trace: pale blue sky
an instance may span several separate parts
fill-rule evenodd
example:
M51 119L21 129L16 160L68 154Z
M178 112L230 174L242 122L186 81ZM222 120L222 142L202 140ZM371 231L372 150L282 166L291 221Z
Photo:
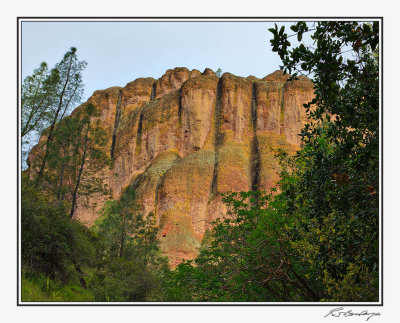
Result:
M273 24L269 22L113 22L26 22L22 22L22 80L45 60L52 68L71 46L77 47L79 59L87 60L88 65L83 75L85 86L84 101L96 90L116 86L121 86L140 77L152 77L156 79L162 76L167 69L177 67L185 67L202 71L208 66L215 71L219 66L224 72L228 72L241 76L253 75L260 78L279 69L280 60L277 54L272 52L269 41L271 34L268 30Z

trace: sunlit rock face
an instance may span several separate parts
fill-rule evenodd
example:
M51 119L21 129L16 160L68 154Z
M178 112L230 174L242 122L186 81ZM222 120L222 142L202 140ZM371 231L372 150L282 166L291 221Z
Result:
M313 99L313 84L308 78L302 77L295 81L287 82L288 77L279 70L261 79L251 76L245 78L226 73L219 78L210 68L202 72L185 68L168 69L160 79L140 78L122 87L116 87L94 92L88 101L97 106L102 113L98 118L108 135L107 152L112 159L112 166L104 168L98 175L110 189L112 198L117 199L129 184L135 188L141 212L146 216L153 213L160 228L159 237L162 251L170 260L170 264L173 268L185 259L193 259L197 255L204 233L211 228L211 221L228 213L220 195L229 191L268 190L276 185L280 169L274 153L280 147L292 154L299 149L301 144L299 134L307 119L303 105ZM80 201L74 217L90 227L99 216L99 212L109 196L98 194L85 201ZM35 158L37 147L29 157L31 162ZM31 177L37 171L31 166ZM72 113L72 117L81 108L83 104Z

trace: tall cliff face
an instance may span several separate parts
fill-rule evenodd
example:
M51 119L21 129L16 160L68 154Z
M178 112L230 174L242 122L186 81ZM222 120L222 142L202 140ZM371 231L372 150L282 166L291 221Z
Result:
M184 68L176 68L167 72L160 79L140 78L122 88L116 87L94 92L89 101L99 107L102 113L100 119L109 139L108 145L113 164L111 168L104 168L100 175L110 187L113 198L119 198L126 186L131 185L136 189L142 212L146 216L151 212L155 215L160 227L159 237L162 251L169 257L171 266L175 266L184 259L191 259L196 256L204 233L209 230L211 221L226 214L226 209L221 199L221 194L230 191L247 191L253 189L265 190L274 187L278 179L279 167L273 151L280 147L293 154L300 147L299 133L306 121L304 105L313 98L313 84L309 79L301 77L298 81L290 82L279 70L262 79L237 77L226 72L220 79L208 68L202 73ZM106 199L102 194L91 197L87 206L80 204L74 216L88 226L92 225Z

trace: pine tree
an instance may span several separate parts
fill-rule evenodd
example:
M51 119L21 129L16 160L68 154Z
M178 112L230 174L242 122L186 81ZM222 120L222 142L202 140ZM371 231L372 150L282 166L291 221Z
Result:
M79 61L76 52L76 48L72 47L64 56L62 60L57 64L52 72L53 75L58 75L58 79L52 100L55 104L51 106L51 119L49 127L46 131L47 137L43 144L44 153L41 159L39 172L38 173L36 183L39 183L43 175L49 156L50 148L55 136L56 128L57 124L68 114L70 110L76 103L80 101L83 90L82 76L81 72L86 67L87 63L84 61Z
M86 198L96 193L106 194L108 192L107 187L103 182L102 178L97 175L108 165L109 159L106 153L105 146L107 142L106 133L102 128L98 119L99 113L97 108L93 104L89 103L84 106L72 117L67 117L58 124L54 139L50 147L48 157L48 168L44 175L43 183L47 190L51 190L57 200L62 201L70 205L70 217L72 217L78 206L78 200L84 204Z
M26 160L27 154L30 149L30 144L34 138L38 137L43 130L50 125L52 114L52 108L55 103L55 92L57 84L59 80L59 76L56 70L49 71L48 68L47 63L42 62L39 68L35 69L33 74L25 78L21 90L21 135L23 151L23 161Z

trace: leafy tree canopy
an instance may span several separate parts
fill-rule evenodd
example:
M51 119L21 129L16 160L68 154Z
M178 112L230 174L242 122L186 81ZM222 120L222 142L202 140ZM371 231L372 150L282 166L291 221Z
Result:
M171 275L169 282L170 298L180 300L187 299L201 301L219 300L224 301L377 301L379 289L379 103L379 26L377 22L369 23L324 21L312 23L299 22L291 26L292 35L286 34L284 26L269 29L273 36L271 40L272 50L277 52L282 60L284 72L292 73L290 81L301 75L312 76L316 97L304 107L310 117L301 134L305 147L294 156L290 156L284 151L277 152L282 168L279 192L270 197L256 192L229 195L224 199L231 211L226 219L215 221L210 247L202 252L195 262L182 263ZM311 33L312 43L303 42L304 33ZM290 37L297 37L299 44L291 48Z

